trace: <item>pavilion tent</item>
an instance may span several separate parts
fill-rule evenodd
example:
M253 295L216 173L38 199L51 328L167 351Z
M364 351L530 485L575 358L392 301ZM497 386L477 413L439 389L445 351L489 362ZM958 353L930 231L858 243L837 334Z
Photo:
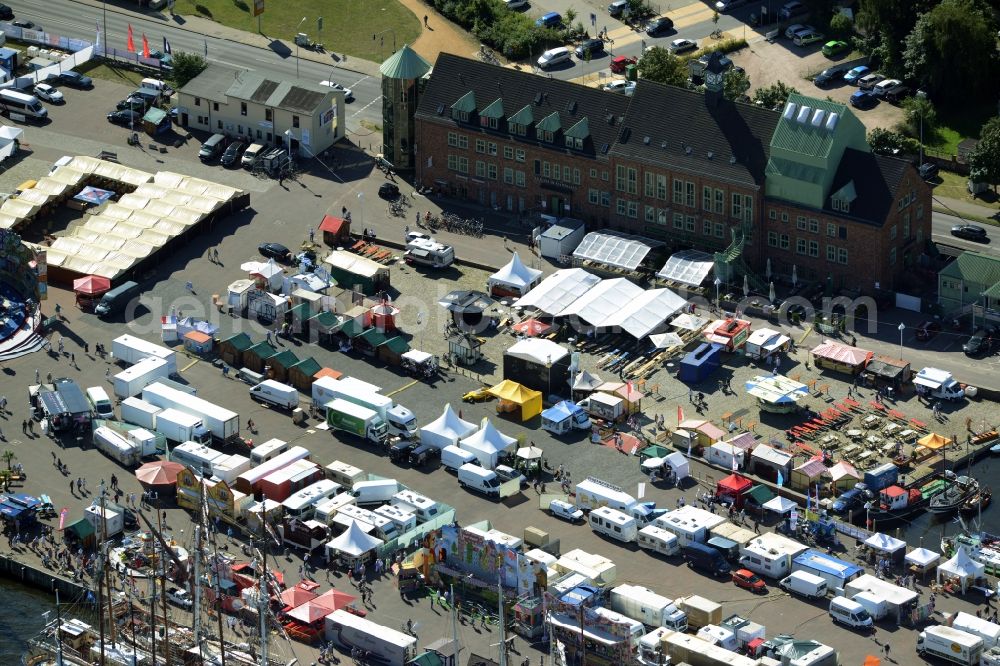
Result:
M684 342L680 336L672 332L650 335L650 339L655 349L666 349L683 346Z
M315 599L318 595L311 591L297 585L280 592L279 598L283 606L283 610L287 612Z
M625 271L635 271L652 249L651 245L643 239L620 234L597 232L589 232L581 241L573 253L574 258L581 261L591 261Z
M351 520L348 529L338 536L330 540L326 545L327 552L342 559L355 560L363 558L384 543L381 539L365 533L358 524L357 521Z
M484 418L478 431L470 436L461 440L459 446L475 455L480 465L487 469L495 468L501 455L515 447L518 439L502 434L492 423L488 418Z
M951 439L936 433L929 433L917 441L917 445L927 449L936 450L949 445L953 442Z
M527 421L541 413L543 404L542 393L528 388L514 381L506 379L486 391L503 401L515 404L520 408L522 421Z
M739 474L733 473L719 481L716 488L716 495L720 497L725 497L731 499L734 506L738 508L743 505L745 494L751 489L753 485L752 481L748 478Z
M560 269L546 278L517 302L517 308L534 309L552 315L559 313L585 294L601 281L599 277L580 268Z
M670 467L674 473L675 484L690 475L690 465L688 459L680 451L675 451L663 458L664 464Z
M346 608L351 605L356 601L357 597L353 595L332 588L312 600L315 604L323 606L330 612Z
M624 305L639 297L645 291L640 287L626 278L614 278L600 282L557 314L561 317L574 316L593 327L603 327L608 325L618 316Z
M669 322L672 327L690 331L701 331L709 321L705 318L687 313L681 313Z
M323 620L332 611L325 606L317 603L314 600L309 600L295 607L286 613L287 617L306 625L310 625Z
M668 289L659 289L647 290L626 302L606 325L619 327L634 338L641 339L649 335L663 324L669 318L684 308L687 303L685 299Z
M509 262L489 277L487 283L490 294L495 296L514 295L521 296L525 294L538 284L541 278L542 271L524 265L516 251Z
M573 419L576 414L583 411L581 407L569 401L564 400L541 412L541 417L542 421L541 428L555 434L565 434L573 429Z
M925 573L929 570L941 559L940 553L921 547L908 552L905 557L905 561L915 567L923 573Z
M472 423L463 420L455 413L450 404L446 404L441 416L432 422L420 428L419 433L420 443L429 444L439 449L449 445L458 445L460 440L472 434L477 430L477 426Z
M696 250L685 250L671 255L656 276L663 280L677 282L695 287L699 287L713 270L715 263L713 255Z
M968 554L964 547L960 546L953 557L937 567L937 581L941 583L942 575L946 579L959 578L963 594L970 584L975 584L976 580L984 576L985 565L972 559Z
M763 508L779 514L785 514L790 512L797 507L797 504L791 500L781 496L776 496L762 504Z
M906 542L883 533L875 533L865 540L864 544L868 547L890 558L895 562L902 562L905 556Z
M576 377L571 388L574 392L578 391L588 393L596 390L604 382L600 377L583 369Z

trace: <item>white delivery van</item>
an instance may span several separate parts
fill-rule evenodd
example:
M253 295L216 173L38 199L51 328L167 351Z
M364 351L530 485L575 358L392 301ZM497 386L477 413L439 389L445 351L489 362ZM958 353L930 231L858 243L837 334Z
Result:
M377 480L356 482L352 488L352 493L357 499L357 505L376 504L381 504L389 502L400 489L399 483L393 479L381 479Z
M249 392L252 399L288 410L293 410L298 406L299 400L298 391L294 387L272 380L268 379L249 389Z
M870 629L873 625L873 621L871 616L865 608L859 603L844 597L836 597L830 601L829 609L829 613L833 621L850 628L857 628Z
M162 96L167 97L173 92L164 81L153 78L143 78L140 82L140 87L143 88L154 90Z
M501 482L496 473L492 471L471 463L466 463L459 468L457 473L459 485L465 489L480 493L493 498L498 498Z
M252 168L256 163L266 148L265 144L253 143L244 151L241 161L241 166L245 168Z
M101 387L91 387L86 389L86 396L93 407L98 418L105 419L114 419L114 414L113 404L110 400L105 390Z
M455 472L464 465L476 462L476 456L470 452L455 445L448 445L441 450L441 463L444 468L450 471Z
M820 577L804 571L795 571L780 581L779 586L786 591L808 598L821 598L826 596L828 589L826 580Z
M629 544L637 539L638 529L635 519L628 515L610 507L600 507L589 512L588 521L593 531Z
M852 600L858 603L867 611L874 621L882 620L888 613L888 608L885 599L876 593L871 591L863 591L853 595Z
M640 548L666 556L672 556L680 553L680 545L677 536L671 532L653 524L643 527L637 534L637 543Z
M549 511L552 516L564 519L572 523L582 522L585 517L584 512L568 502L557 499L552 499L549 504Z

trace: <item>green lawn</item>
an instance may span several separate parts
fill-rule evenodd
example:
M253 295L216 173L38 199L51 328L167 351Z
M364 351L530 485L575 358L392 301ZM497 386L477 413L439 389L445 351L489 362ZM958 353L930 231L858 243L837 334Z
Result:
M968 138L978 138L982 126L995 112L996 107L994 103L980 104L954 108L937 108L937 126L933 136L925 138L929 147L934 151L948 155L957 154L958 144Z
M291 41L297 32L306 33L311 40L322 43L328 51L380 62L392 54L394 32L396 47L413 42L420 32L420 22L412 13L395 0L265 0L265 10L260 19L260 31L266 36ZM224 25L253 32L258 32L258 19L251 16L253 0L177 0L173 12L184 15L196 15L214 20ZM373 34L384 31L384 45L380 46L382 38L373 40ZM323 30L319 33L317 20L323 17ZM298 27L303 18L307 19Z
M99 64L97 60L92 60L76 68L77 71L94 79L106 80L118 83L131 85L135 87L139 87L141 80L149 75L127 69L121 68L114 68L106 64Z

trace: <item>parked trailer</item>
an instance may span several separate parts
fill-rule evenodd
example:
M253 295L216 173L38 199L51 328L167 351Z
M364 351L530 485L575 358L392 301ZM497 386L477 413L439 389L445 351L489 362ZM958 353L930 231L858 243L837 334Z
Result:
M204 426L202 419L194 415L172 408L168 408L160 411L155 418L155 429L171 442L180 443L190 441L202 444L208 444L211 440L211 433Z
M391 628L383 626L343 610L336 610L325 618L325 638L346 649L357 648L370 655L373 660L388 666L403 666L415 656L416 638Z
M125 333L112 341L112 351L113 357L128 365L133 365L146 358L153 357L167 361L170 375L177 374L176 352L167 348Z
M610 593L610 605L611 609L630 618L641 622L651 628L664 627L677 631L686 632L688 624L686 613L678 608L672 600L662 596L647 588L635 585L623 584L612 589Z
M141 398L135 397L130 397L123 400L120 404L120 415L122 421L145 428L149 430L156 430L156 415L162 410L158 407L142 400Z
M239 435L239 414L213 404L205 400L157 382L146 387L142 393L143 400L164 408L174 408L201 418L206 428L211 432L214 439L225 443L236 439Z
M117 397L124 399L138 395L148 385L160 379L168 378L170 373L169 364L165 359L154 357L148 357L127 368L113 377L114 392Z
M366 382L358 382L352 378L346 378L338 381L331 389L333 396L375 411L386 424L390 434L410 439L417 436L417 423L414 414L408 409L394 402L393 399L382 395L377 392L365 389Z
M95 447L108 457L125 467L134 467L138 465L141 459L141 448L118 433L105 426L101 426L93 430L93 440Z
M235 489L245 494L255 494L259 492L261 480L273 473L301 459L309 459L310 451L300 446L294 446L286 451L248 470L237 477Z
M373 410L339 398L335 399L326 404L327 416L327 423L334 429L348 432L376 444L384 444L388 435L387 427L378 413Z

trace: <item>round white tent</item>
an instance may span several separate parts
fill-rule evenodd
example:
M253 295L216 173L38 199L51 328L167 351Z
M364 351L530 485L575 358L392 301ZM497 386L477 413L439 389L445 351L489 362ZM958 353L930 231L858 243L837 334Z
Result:
M516 438L505 435L498 430L488 418L484 418L480 429L470 436L461 440L459 446L476 456L480 466L491 470L496 467L500 454L513 448L517 443Z
M955 555L950 559L938 566L937 571L937 580L940 584L942 577L946 579L958 579L964 594L970 584L975 584L976 580L984 576L985 565L972 559L963 547L959 547Z
M447 404L444 409L442 415L434 421L419 429L420 443L429 444L439 449L449 445L458 445L460 440L473 434L477 430L477 426L469 422L463 420L455 413L450 404Z

